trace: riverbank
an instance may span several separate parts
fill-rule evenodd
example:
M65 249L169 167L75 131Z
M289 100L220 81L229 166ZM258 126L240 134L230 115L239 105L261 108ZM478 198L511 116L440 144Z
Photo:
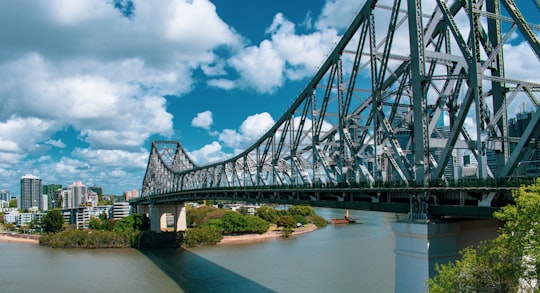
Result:
M274 230L261 234L251 234L231 236L223 236L222 240L217 244L249 243L252 243L265 241L271 239L278 238L283 236L283 232L280 230ZM0 232L0 242L9 243L19 243L39 245L39 235L16 234L5 232ZM301 235L302 234L311 232L316 230L317 226L313 224L308 224L296 229L291 233L291 236Z
M9 233L0 233L0 242L9 243L21 243L38 245L39 243L39 235L16 234Z
M223 236L222 240L217 245L223 244L244 243L250 243L266 241L270 239L281 237L283 236L283 232L280 230L274 230L261 234L252 234L229 236ZM291 234L291 236L294 236L302 234L311 232L317 229L317 226L313 224L307 224L303 226L294 230Z

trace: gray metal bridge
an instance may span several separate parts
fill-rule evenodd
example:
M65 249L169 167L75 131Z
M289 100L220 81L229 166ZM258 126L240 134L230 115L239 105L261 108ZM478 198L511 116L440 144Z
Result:
M199 166L190 157L179 141L153 141L140 198L133 200L132 204L168 204L201 199L219 199L285 203L412 213L420 217L428 215L490 216L494 208L511 202L511 191L521 184L532 183L527 179L538 176L540 163L538 138L540 134L540 43L538 39L539 26L527 22L513 0L488 1L476 0L434 1L406 0L381 1L367 0L333 50L307 85L279 120L255 143L240 154L220 162ZM521 56L539 73L535 76L523 76L519 69L505 70L513 65L505 52L517 49L518 43Z

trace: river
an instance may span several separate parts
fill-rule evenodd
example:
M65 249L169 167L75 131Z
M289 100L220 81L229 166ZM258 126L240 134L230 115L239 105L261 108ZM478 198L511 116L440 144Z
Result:
M95 250L69 249L55 249L26 244L0 243L0 292L197 292L394 292L394 253L395 241L390 225L395 219L394 214L351 210L350 215L359 219L362 224L331 225L313 232L289 238L279 238L257 243L220 245L187 249L155 249L149 250L121 249ZM328 219L343 216L346 211L337 209L316 208L316 213Z

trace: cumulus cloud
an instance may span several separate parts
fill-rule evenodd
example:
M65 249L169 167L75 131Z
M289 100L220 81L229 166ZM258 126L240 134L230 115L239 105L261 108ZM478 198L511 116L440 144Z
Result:
M84 149L78 148L74 150L74 155L80 158L89 163L102 166L111 166L118 167L125 166L127 161L131 164L125 167L129 169L142 168L146 167L149 154L147 150L141 149L137 152L132 151L130 152L122 150L106 150L102 149L98 150Z
M241 125L238 130L224 129L219 135L219 139L228 147L238 150L242 150L247 147L253 143L264 134L267 130L273 126L275 122L269 113L265 112L263 113L257 114L247 117L245 121Z
M220 161L232 155L226 153L222 151L222 146L219 142L215 141L202 147L201 149L190 152L189 155L199 164L205 164Z
M209 82L211 86L227 89L235 88L249 88L261 93L273 93L288 80L298 80L312 75L324 59L324 55L331 51L333 45L339 38L336 30L328 27L322 30L304 34L299 34L296 29L296 25L285 18L283 14L277 13L266 32L271 38L261 41L259 45L246 47L237 51L228 61L228 65L241 76L235 83L225 78L216 79Z
M46 141L45 140L45 144L51 145L58 148L64 148L66 147L65 143L63 143L61 139L55 140L50 139Z
M270 128L275 124L274 120L269 113L265 112L249 116L244 120L237 130L233 129L225 129L218 134L219 141L215 141L189 153L198 164L202 165L226 159L244 150L252 144L258 139Z
M196 117L192 119L192 123L191 121L192 126L202 128L208 131L213 123L212 112L210 111L203 111L205 112L198 113Z
M0 169L6 164L18 164L22 168L44 174L51 173L61 180L70 174L85 169L79 175L95 182L92 176L102 177L96 171L100 166L112 174L127 174L126 170L133 167L144 171L147 153L140 148L152 136L170 137L173 133L173 117L167 108L166 95L182 96L193 89L193 71L200 68L210 76L223 75L223 60L214 52L218 48L228 48L232 53L243 44L243 39L220 18L213 3L206 0L186 1L164 0L158 5L145 1L101 1L83 0L66 3L56 0L45 2L31 0L12 4L0 3L0 17L8 30L0 30L3 46L0 52L0 104ZM64 149L66 153L78 145L71 144L75 140L85 143L87 148L79 148L53 165L45 161L37 168L31 158L42 154L52 146ZM52 135L72 129L73 140L52 140ZM16 177L2 178L4 182L16 181Z

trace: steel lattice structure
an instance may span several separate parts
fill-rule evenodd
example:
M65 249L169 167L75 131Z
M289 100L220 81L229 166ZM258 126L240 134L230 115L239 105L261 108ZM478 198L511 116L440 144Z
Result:
M464 155L469 153L473 160L472 176L479 178L504 178L524 171L536 152L540 133L540 116L538 95L540 84L534 82L534 77L509 76L505 71L504 50L516 34L525 44L534 57L528 61L537 65L540 73L540 44L533 31L539 27L527 23L512 0L478 1L424 1L424 7L420 0L396 0L386 5L374 0L367 0L334 49L305 88L275 125L248 149L232 158L205 166L196 166L178 142L153 142L142 190L142 197L188 190L240 187L249 189L273 186L369 186L382 182L392 182L399 185L425 187L434 183L447 184L465 177L463 166ZM518 137L509 136L509 123L522 103L530 105L530 118Z

